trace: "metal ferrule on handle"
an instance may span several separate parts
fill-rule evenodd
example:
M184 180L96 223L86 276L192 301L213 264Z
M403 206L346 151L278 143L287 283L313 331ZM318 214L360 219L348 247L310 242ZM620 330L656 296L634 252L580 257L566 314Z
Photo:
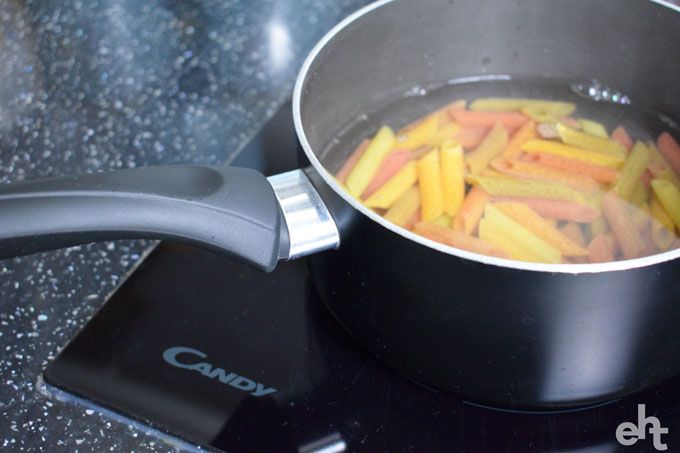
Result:
M325 250L336 248L340 245L340 236L337 226L324 202L309 179L301 169L272 176L267 178L273 188L280 205L288 232L289 243L281 243L282 249L279 254L280 259L295 259Z

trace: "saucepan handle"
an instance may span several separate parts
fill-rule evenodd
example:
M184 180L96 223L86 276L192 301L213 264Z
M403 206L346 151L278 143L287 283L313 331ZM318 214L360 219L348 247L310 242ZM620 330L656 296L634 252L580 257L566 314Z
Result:
M291 201L274 188L265 176L255 171L241 168L210 166L160 166L29 181L0 186L0 258L4 258L97 241L130 238L169 239L188 243L234 256L254 266L268 271L273 269L279 259L291 258L291 244L281 200L291 209ZM307 222L314 222L314 215L307 215ZM288 191L296 192L295 187L288 187ZM297 194L298 205L301 197Z

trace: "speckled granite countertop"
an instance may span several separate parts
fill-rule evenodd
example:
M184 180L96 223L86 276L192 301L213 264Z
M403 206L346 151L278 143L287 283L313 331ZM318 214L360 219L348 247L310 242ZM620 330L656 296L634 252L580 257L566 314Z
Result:
M228 162L289 95L300 63L310 48L332 25L367 1L353 0L143 1L68 0L49 2L33 1L0 3L0 183L45 176L159 164ZM173 448L153 434L42 394L38 384L43 368L103 304L107 296L154 243L139 241L118 241L0 261L0 450L91 451L166 451Z

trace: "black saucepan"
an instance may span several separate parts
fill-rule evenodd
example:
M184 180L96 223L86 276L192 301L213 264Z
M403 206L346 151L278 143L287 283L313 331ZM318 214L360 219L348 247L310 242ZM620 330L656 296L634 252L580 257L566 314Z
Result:
M327 152L339 129L389 101L450 80L492 76L579 80L596 78L674 118L680 118L680 15L678 9L662 2L594 0L397 0L376 2L344 20L320 41L303 65L294 91L293 106L296 131L304 152L302 170L267 178L250 170L222 167L156 167L25 182L0 188L0 255L6 257L86 242L122 238L155 238L179 240L232 255L262 269L271 270L278 260L308 255L316 288L337 319L365 347L395 367L425 384L495 405L536 408L578 406L615 398L661 381L680 372L680 250L644 258L603 264L532 264L477 255L438 244L391 225L346 194L330 174L348 154Z

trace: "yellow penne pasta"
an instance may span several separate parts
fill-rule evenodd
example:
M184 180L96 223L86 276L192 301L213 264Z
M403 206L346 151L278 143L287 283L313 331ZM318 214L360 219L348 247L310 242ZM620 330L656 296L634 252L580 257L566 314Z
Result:
M390 151L393 147L395 140L394 132L388 126L383 126L374 137L347 177L346 185L351 194L358 198L370 183L376 171L384 158Z
M527 197L545 198L569 201L585 204L585 199L582 194L560 183L544 181L524 180L494 177L475 176L473 177L468 177L469 182L483 189L492 196L504 196Z
M452 217L456 215L462 204L465 197L465 182L464 155L462 147L451 141L446 141L441 144L440 151L440 161L442 178L444 205L444 209L447 214Z
M638 207L642 207L646 203L648 202L649 198L649 192L645 184L641 181L637 181L634 189L628 201L634 206Z
M653 179L651 184L655 194L657 196L663 207L675 224L676 228L680 229L680 190L670 182L665 180Z
M570 257L589 256L589 251L575 243L560 231L556 229L554 224L545 219L525 204L513 202L500 202L493 205L499 209L510 218L558 250L564 256Z
M409 162L364 202L365 205L371 208L377 208L388 209L410 188L418 181L418 174L415 162Z
M627 158L622 169L618 180L615 186L615 190L623 199L630 200L631 196L636 189L641 177L646 170L650 159L651 153L648 147L641 142L637 142L634 146Z
M575 111L576 107L574 103L535 99L509 98L481 98L472 102L469 107L470 110L504 111L507 110L520 110L526 108L534 108L551 114L557 116L569 116Z
M495 248L501 250L511 258L515 260L531 262L537 260L536 256L523 248L521 244L517 244L511 237L509 237L501 227L490 222L488 219L482 218L479 223L479 238L486 243Z
M429 145L437 134L439 123L439 116L435 114L431 114L404 131L400 131L399 135L396 138L394 146L399 149L414 149L424 145Z
M451 226L451 217L447 214L445 213L443 214L437 218L431 221L431 223L442 226L447 227L447 228Z
M508 142L508 136L507 129L499 123L496 123L479 146L467 156L466 161L471 175L477 175L487 168L488 164L505 149Z
M536 122L530 121L515 132L509 140L503 154L507 158L512 158L517 156L521 151L520 146L527 141L538 138Z
M397 225L404 227L418 210L420 206L420 194L418 186L413 186L406 191L388 210L383 217L391 222Z
M558 142L546 140L535 139L528 141L521 145L521 149L529 153L545 153L552 154L567 158L574 159L593 164L603 166L614 168L618 168L624 163L624 158L592 151L563 144Z
M587 119L579 119L578 122L584 132L594 136L603 138L608 139L609 135L605 127L601 123Z
M674 186L680 190L680 179L673 170L669 168L665 168L656 175L656 178L667 181L674 185Z
M453 121L451 121L440 126L437 132L433 137L427 144L428 145L434 147L440 146L443 142L448 141L455 140L456 134L460 131L461 127L459 124Z
M625 148L617 142L608 138L599 137L586 132L578 131L561 124L557 124L557 130L560 137L565 144L575 147L616 157L623 159L626 154Z
M538 107L526 107L519 110L534 121L538 123L555 123L559 122L559 118L553 114L549 112Z
M505 214L499 209L490 203L485 209L484 220L495 231L503 231L503 236L509 239L535 258L535 261L547 263L557 263L561 262L561 255L558 250L530 231ZM506 245L504 249L511 255L517 252L512 252L508 250Z
M650 212L652 216L651 227L651 234L652 240L659 250L665 251L669 249L675 238L675 225L656 195L653 195L651 201L650 208Z
M507 159L502 156L491 161L491 167L504 175L517 177L517 178L559 182L577 190L589 193L599 190L601 187L597 182L590 178L582 175L563 171L537 164L516 159Z
M435 148L419 160L417 164L418 179L420 188L421 198L421 216L423 222L429 222L441 216L444 212L444 196L442 184L442 177L439 154L439 150Z
M650 142L647 145L650 152L650 159L648 168L654 177L654 178L666 180L672 183L680 190L680 179L677 174L673 171L668 163L655 144Z
M607 233L609 230L609 226L603 216L601 216L590 223L589 228L589 235L591 239L601 234Z

